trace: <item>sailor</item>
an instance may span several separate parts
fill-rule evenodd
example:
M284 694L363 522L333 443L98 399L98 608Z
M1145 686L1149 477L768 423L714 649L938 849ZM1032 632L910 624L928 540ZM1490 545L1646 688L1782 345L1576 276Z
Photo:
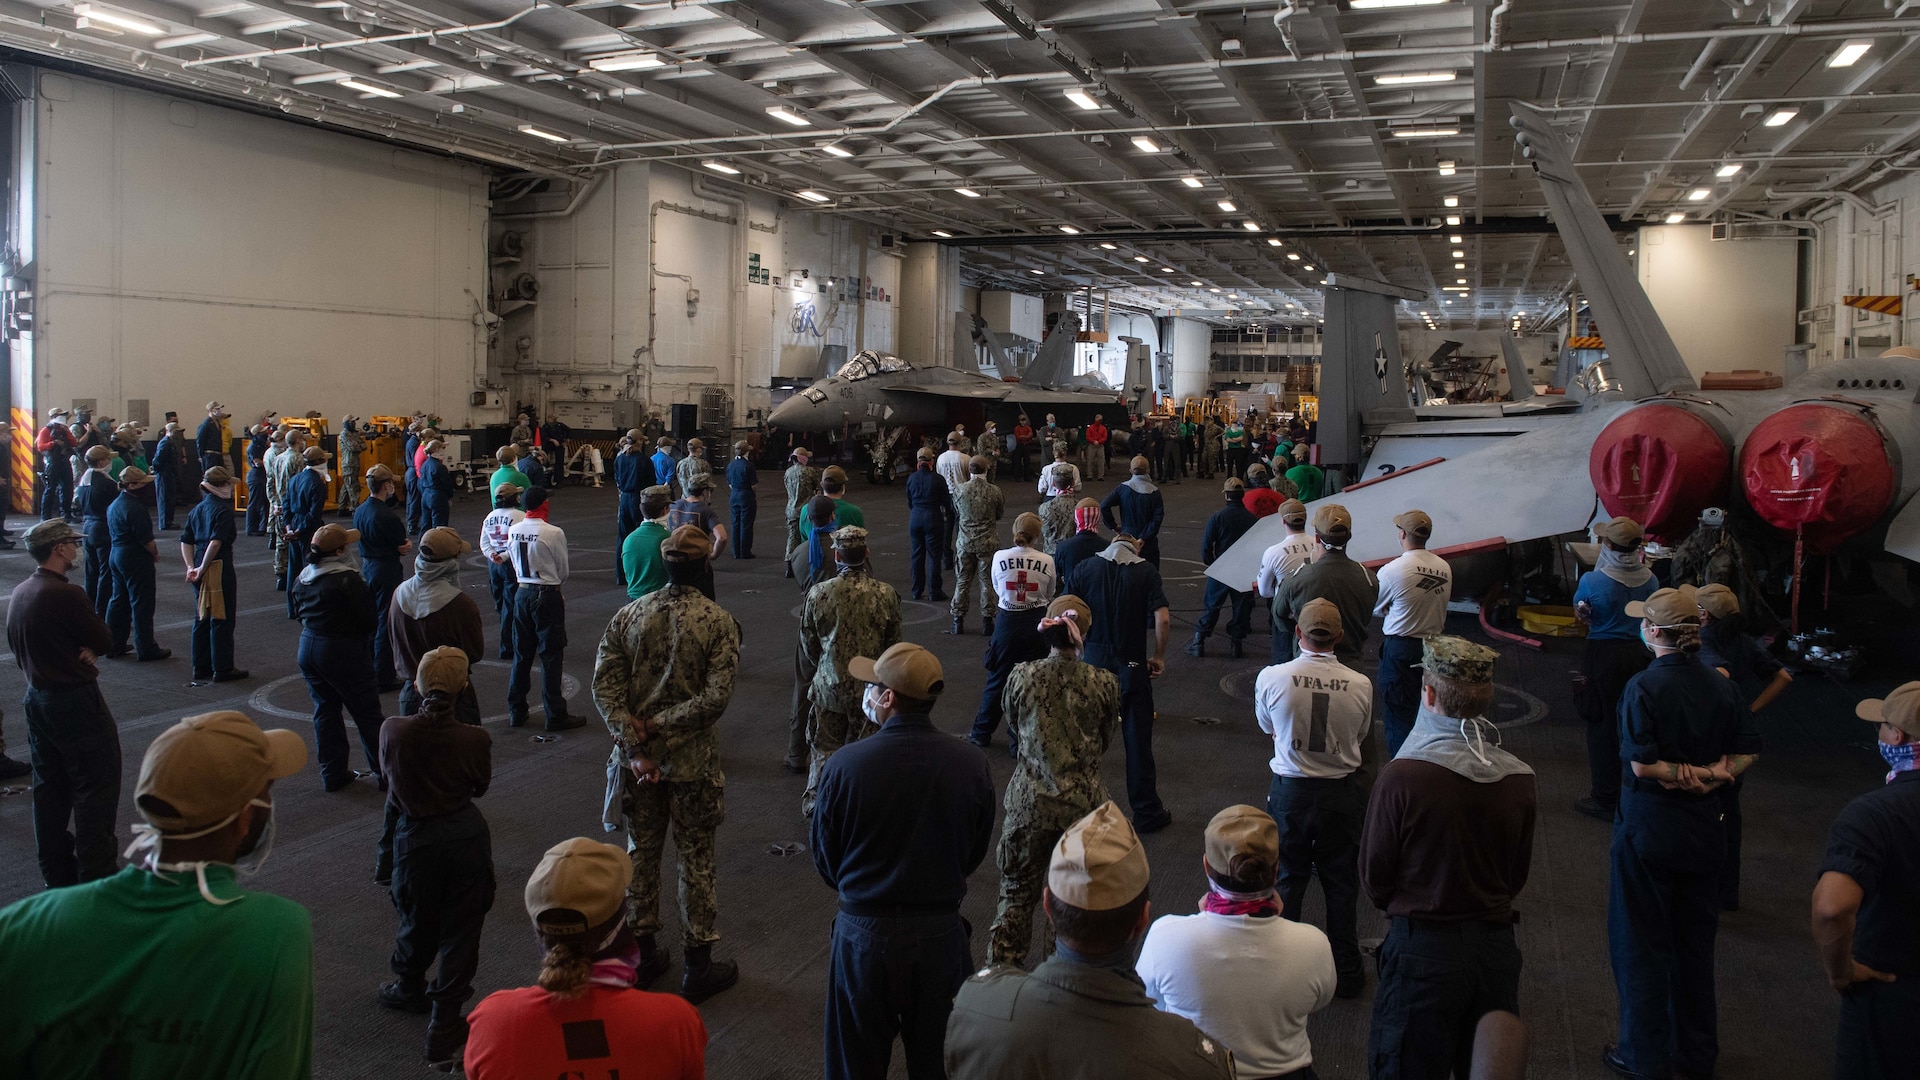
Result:
M1702 662L1728 676L1750 701L1749 710L1756 715L1778 698L1793 681L1792 674L1746 631L1737 596L1724 584L1710 584L1697 589L1695 597L1701 614ZM1721 911L1738 911L1742 822L1740 795L1743 782L1738 780L1721 789L1727 849L1726 868L1721 880L1720 903Z
M107 518L111 549L112 596L106 618L113 637L113 647L107 656L114 657L135 653L140 661L163 660L172 654L157 645L154 633L157 549L151 517L136 492L150 482L146 473L132 466L121 472L121 492L108 509Z
M865 684L851 674L847 665L857 656L878 656L902 639L902 613L898 594L892 586L870 575L868 531L858 526L846 526L832 533L837 574L808 590L800 630L801 674L807 679L811 718L808 729L809 771L801 811L810 818L826 764L839 748L872 733L861 705Z
M1209 577L1206 583L1203 611L1195 623L1194 635L1186 651L1196 658L1204 656L1204 643L1216 625L1222 608L1231 603L1232 613L1227 626L1231 659L1244 657L1244 640L1250 631L1253 591L1233 588ZM1203 565L1210 566L1254 526L1255 518L1243 504L1244 484L1236 477L1228 477L1223 487L1224 506L1209 517L1203 533L1201 552Z
M368 590L374 616L373 639L373 664L377 690L382 693L400 689L387 628L387 614L392 595L405 577L401 560L412 553L412 544L407 535L405 522L396 506L398 499L394 475L385 465L376 463L365 474L368 497L355 512L353 525L360 538L361 573Z
M232 549L236 533L232 503L233 496L232 477L226 468L218 466L206 471L200 486L205 495L188 516L179 537L186 579L196 589L196 615L191 638L192 686L246 679L249 672L234 667L234 630L238 600Z
M1314 511L1314 542L1319 551L1313 562L1289 574L1278 586L1270 607L1274 625L1290 634L1306 602L1321 597L1332 601L1340 612L1343 634L1334 651L1349 665L1359 660L1366 642L1368 624L1378 600L1378 585L1369 570L1346 555L1346 548L1352 537L1352 520L1344 506L1327 502Z
M955 582L950 605L951 635L964 635L964 621L970 607L976 579L979 583L983 617L983 634L991 636L998 599L993 591L990 562L997 540L997 526L1005 508L1004 498L999 488L986 479L987 463L984 457L975 456L969 463L969 478L953 492L955 515Z
M315 446L304 449L301 459L305 466L290 478L286 490L284 509L284 530L289 554L287 581L289 618L297 618L291 593L294 582L304 574L311 538L324 522L329 478L325 467L330 456L322 447Z
M790 456L791 463L783 475L783 481L786 493L786 538L784 554L789 563L784 575L789 578L794 576L791 562L794 552L805 543L800 526L801 513L809 500L818 492L819 472L810 465L811 451L802 446L794 449Z
M640 500L640 523L629 535L620 555L627 579L626 591L630 599L637 599L668 584L662 545L672 532L669 522L673 502L669 488L654 484L643 490Z
M93 446L86 451L87 470L77 480L72 510L80 522L83 542L85 589L92 601L97 615L104 619L110 602L113 583L110 567L110 534L107 519L108 510L120 493L107 470L113 454L105 446Z
M343 421L342 430L338 438L338 468L339 482L336 497L336 511L339 517L351 517L362 498L362 478L359 462L367 443L364 434L359 430L357 418L349 414Z
M49 421L36 436L36 448L42 455L42 488L41 519L46 520L67 515L73 498L74 478L71 461L73 449L72 433L67 423L70 414L67 409L55 407L49 410Z
M1105 480L1107 470L1110 436L1110 430L1103 424L1103 414L1096 414L1092 422L1085 428L1084 437L1087 449L1088 478L1096 480Z
M1604 1050L1604 1064L1624 1076L1714 1076L1718 1055L1714 949L1725 848L1720 790L1745 773L1760 755L1760 737L1734 683L1701 663L1699 608L1692 587L1661 590L1625 605L1624 616L1639 620L1639 638L1655 653L1650 665L1627 681L1619 699L1617 733L1621 790L1611 849L1608 938L1619 1006L1619 1043Z
M642 491L654 485L651 464L642 453L643 439L638 428L626 432L614 461L614 480L618 495L616 518L616 551L624 551L626 537L641 523L640 500ZM622 559L615 558L615 584L624 589L628 583Z
M1146 456L1136 455L1130 461L1130 478L1113 489L1100 505L1101 514L1109 530L1128 534L1138 539L1140 555L1157 570L1160 564L1158 537L1165 516L1163 495L1149 478L1150 462Z
M936 470L936 456L931 449L922 447L916 454L916 468L905 485L909 516L912 599L939 602L948 600L942 583L942 566L948 559L949 514L952 506L952 497L945 479Z
M1038 547L1043 526L1037 514L1023 513L1013 522L1012 545L991 555L990 576L998 608L985 658L988 676L968 739L976 745L987 749L1003 717L1003 696L1006 682L1017 664L1046 657L1049 649L1037 626L1058 591L1054 559ZM1009 750L1017 754L1018 748L1010 731Z
M1054 554L1058 545L1073 535L1077 530L1075 515L1078 502L1078 486L1061 488L1055 495L1042 503L1038 511L1043 525L1042 549L1049 554Z
M1311 562L1318 545L1306 533L1307 512L1305 506L1295 497L1282 502L1277 511L1287 532L1282 540L1265 549L1254 585L1262 599L1271 600L1285 577ZM1291 653L1291 645L1279 634L1275 634L1272 663L1282 663Z
M1425 549L1434 525L1428 513L1414 508L1392 519L1399 531L1402 554L1378 571L1378 600L1373 614L1383 616L1382 641L1378 673L1383 725L1389 756L1395 755L1411 730L1418 705L1421 677L1416 672L1422 651L1421 640L1444 633L1453 572L1445 559Z
M656 441L656 451L649 459L654 469L654 483L677 491L676 463L672 450L677 441L667 436L661 436Z
M291 614L303 622L297 659L314 707L313 722L320 773L325 791L340 791L361 775L371 776L383 791L388 786L379 773L379 740L383 717L366 644L374 629L373 610L366 584L355 570L348 545L360 540L359 532L329 523L318 527L300 548L303 566L288 595ZM352 716L368 766L365 775L351 769L343 712Z
M495 454L497 467L490 476L488 484L491 499L497 504L497 492L502 485L511 484L523 492L533 485L527 475L517 467L522 455L517 444L509 443L499 448Z
M299 427L285 427L285 445L276 457L270 453L267 462L270 490L278 508L270 511L269 529L274 532L278 542L274 550L274 567L277 589L285 590L301 570L301 552L294 551L287 533L288 502L294 480L306 469L307 430ZM316 524L323 511L324 501L314 512ZM301 536L310 537L313 530L309 529Z
M510 660L513 654L512 633L514 599L517 588L517 577L509 558L508 534L512 526L524 519L525 515L518 507L523 489L513 482L503 482L493 488L493 508L483 521L479 546L482 554L489 561L489 586L498 622L498 660Z
M675 475L684 498L693 491L696 481L704 479L709 486L712 482L712 468L705 455L704 442L697 437L687 440L686 455L675 465Z
M413 574L396 590L387 612L388 632L403 683L398 702L399 715L412 716L424 708L424 693L418 685L419 670L425 656L448 646L459 650L469 664L477 663L484 655L484 635L478 604L460 588L459 573L461 558L473 548L450 527L437 527L422 534ZM478 726L481 721L478 699L470 684L455 693L454 714L462 723Z
M436 437L425 442L420 456L418 480L421 491L422 525L423 530L446 527L450 519L450 502L454 486L452 473L444 457L447 447L444 439Z
M420 530L420 495L417 466L419 449L425 440L426 422L417 412L414 419L407 428L407 436L403 445L403 471L401 479L405 516L409 536L417 534Z
M1037 486L1040 496L1043 500L1052 498L1063 491L1079 487L1081 483L1081 473L1078 467L1071 463L1067 446L1064 440L1052 443L1053 461L1042 470Z
M947 519L947 532L944 558L948 565L958 571L958 550L955 545L960 517L957 499L962 488L972 477L972 457L960 447L965 437L956 430L946 437L946 450L940 454L935 463L935 470L945 482L950 496L954 501ZM992 462L988 461L982 475L992 472Z
M246 535L268 537L268 516L269 510L268 483L265 460L273 445L274 428L268 417L263 417L261 421L249 428L245 453L247 464L245 478L247 502L245 515ZM269 549L274 545L269 537Z
M1646 600L1660 586L1643 560L1644 535L1639 523L1621 516L1595 525L1594 532L1598 540L1596 568L1580 577L1574 597L1575 616L1588 625L1581 670L1584 685L1579 698L1580 713L1586 724L1586 742L1590 773L1590 793L1574 803L1576 811L1608 823L1614 819L1620 791L1617 721L1619 696L1629 680L1647 667L1649 659L1639 632L1639 620L1625 614L1628 603Z
M546 731L555 732L583 726L586 717L570 715L565 700L563 665L567 640L565 603L561 587L569 573L568 545L564 531L547 521L547 491L537 486L522 494L522 506L527 516L508 530L509 555L516 572L514 658L509 683L509 727L526 725L533 663L537 655L542 665L542 699Z
M159 527L163 532L175 529L177 479L184 457L179 425L169 422L164 428L152 459L152 475L156 498L156 506L161 520Z
M1080 498L1073 508L1074 532L1059 541L1050 553L1055 557L1056 579L1060 589L1065 590L1078 563L1098 555L1108 545L1099 530L1101 520L1098 502L1091 498Z
M225 427L221 422L229 416L224 406L215 400L206 404L206 417L199 426L196 437L196 447L203 470L215 466L228 467L227 450L225 439Z
M757 494L758 476L757 469L750 457L750 444L742 439L734 444L734 457L727 467L726 480L730 491L729 504L732 527L729 534L735 559L752 559L753 530L757 515Z
M1155 710L1152 682L1165 671L1165 652L1170 630L1170 610L1158 569L1139 555L1139 540L1122 533L1099 555L1078 562L1063 589L1088 601L1093 617L1084 648L1085 661L1113 672L1120 685L1122 733L1126 751L1126 781L1135 829L1144 834L1164 829L1173 819L1157 794L1157 775L1152 746Z

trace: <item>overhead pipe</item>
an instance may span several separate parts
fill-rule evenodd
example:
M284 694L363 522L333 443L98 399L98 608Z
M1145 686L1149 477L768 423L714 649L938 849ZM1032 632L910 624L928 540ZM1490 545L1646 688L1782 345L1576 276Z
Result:
M538 3L501 20L420 31L412 31L314 43L304 45L201 58L182 62L181 66L187 68L253 61L257 59L311 54L347 48L422 40L429 41L448 36L457 36L503 29L538 10Z
M736 410L745 407L746 385L744 346L744 324L747 302L746 280L750 217L748 199L744 193L738 195L712 190L706 177L695 176L691 186L695 195L734 208L737 212L737 219L733 227L733 234L729 295L729 354L734 370L734 401Z
M497 220L525 220L563 218L572 216L595 190L606 174L596 172L587 177L584 184L576 180L573 196L564 209L491 215Z
M1689 69L1678 83L1678 89L1684 90L1689 88L1693 81L1709 68L1719 51L1720 39L1709 39Z
M1497 6L1493 8L1489 15L1489 35L1485 46L1490 52L1501 48L1501 38L1505 17L1512 7L1512 0L1500 0Z

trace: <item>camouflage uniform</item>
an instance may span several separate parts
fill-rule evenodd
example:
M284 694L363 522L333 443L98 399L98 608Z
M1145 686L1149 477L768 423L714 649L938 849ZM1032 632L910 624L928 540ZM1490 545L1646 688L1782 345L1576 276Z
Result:
M1219 457L1221 441L1224 429L1211 417L1206 420L1201 436L1199 471L1199 478L1211 478L1219 466Z
M981 477L972 477L955 492L956 536L955 586L951 595L950 612L953 618L962 620L968 612L974 582L978 580L983 611L989 618L996 609L998 601L993 595L989 563L997 548L997 525L1004 512L1004 498L997 487Z
M720 938L716 931L715 832L724 819L724 779L720 765L715 724L729 704L737 672L741 631L736 619L693 587L669 585L626 605L611 620L597 651L592 694L616 744L609 767L620 779L619 806L624 814L635 875L629 888L631 925L636 935L654 934L660 927L661 860L669 826L680 858L679 901L687 946L710 945ZM625 765L637 753L659 766L660 780L639 784ZM640 740L636 720L648 718L657 727L653 739Z
M301 451L294 450L290 437L277 454L270 450L264 459L269 497L269 512L268 531L274 552L274 573L277 581L285 581L289 550L285 532L284 502L291 479L306 467Z
M1003 829L997 855L1001 873L998 909L990 931L989 963L1022 964L1028 951L1033 913L1052 850L1066 828L1110 799L1101 778L1100 762L1119 725L1120 691L1113 673L1073 658L1054 655L1017 665L1009 678L1003 701L1009 728L1014 732L1019 758L1004 797Z
M1043 504L1038 512L1043 524L1042 549L1048 554L1053 554L1058 543L1072 536L1076 531L1074 511L1078 498L1076 493L1063 493L1053 497Z
M342 430L338 440L338 456L339 484L336 500L338 509L342 515L350 515L358 506L363 497L361 471L359 467L359 457L366 444L364 437L355 430Z
M802 802L802 815L811 815L821 775L828 759L842 746L871 733L860 703L866 686L847 673L847 663L856 656L875 657L902 638L902 613L898 592L863 569L847 570L809 590L802 618L800 643L803 675L808 679L812 706L808 730L810 757L808 779Z
M786 511L787 537L785 552L788 558L803 545L800 530L800 517L805 505L819 490L820 470L796 461L784 473L784 483L787 496Z
M696 479L704 478L710 486L712 482L712 467L705 457L703 449L702 456L696 457L690 454L680 460L676 466L676 474L683 497L690 495Z

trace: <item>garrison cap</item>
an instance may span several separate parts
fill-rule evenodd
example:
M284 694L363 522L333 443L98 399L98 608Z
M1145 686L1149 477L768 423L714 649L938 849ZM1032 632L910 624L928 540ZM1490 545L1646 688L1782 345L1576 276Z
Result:
M1146 888L1151 874L1144 849L1133 827L1111 799L1070 826L1053 847L1047 877L1048 891L1064 902L1082 910L1103 911L1117 909L1136 899Z
M1485 684L1492 682L1493 665L1499 654L1490 648L1453 635L1437 635L1423 639L1422 667L1428 673L1460 682Z

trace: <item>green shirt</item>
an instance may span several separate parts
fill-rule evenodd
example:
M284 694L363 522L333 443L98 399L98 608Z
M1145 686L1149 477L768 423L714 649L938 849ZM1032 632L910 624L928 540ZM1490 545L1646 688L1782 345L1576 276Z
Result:
M108 878L34 895L0 911L0 985L7 989L8 1021L0 1027L0 1077L107 1077L122 1080L301 1080L311 1077L313 996L311 920L305 908L280 896L239 890L232 867L210 864L204 871L210 892L231 904L214 905L202 897L194 871L159 875L131 866Z
M666 585L667 578L661 546L670 534L664 524L654 521L644 521L629 534L622 547L621 560L627 582L627 593L630 599L637 599Z
M522 472L513 466L501 466L492 473L489 482L489 494L490 498L495 495L502 484L511 483L520 488L523 492L533 486L531 480Z
M1305 504L1324 497L1324 472L1319 467L1303 462L1294 466L1285 473L1286 478L1295 484L1299 492L1297 498Z
M843 498L834 498L836 509L833 530L837 532L841 528L851 525L865 528L864 514L861 509ZM811 538L813 528L811 520L803 514L800 520L800 531L803 540Z
M1229 449L1238 448L1245 444L1246 434L1245 429L1236 423L1225 428L1224 433L1225 444Z

